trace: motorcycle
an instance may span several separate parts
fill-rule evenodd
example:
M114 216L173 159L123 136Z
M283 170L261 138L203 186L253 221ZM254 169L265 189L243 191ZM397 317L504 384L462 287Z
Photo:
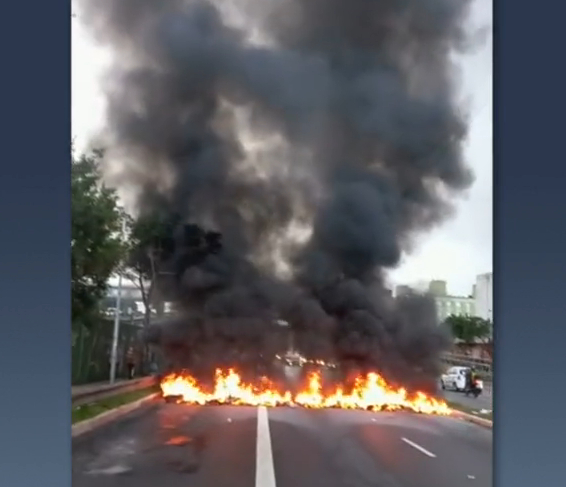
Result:
M480 380L475 380L471 385L466 391L465 395L468 397L471 393L476 399L483 391L483 382Z

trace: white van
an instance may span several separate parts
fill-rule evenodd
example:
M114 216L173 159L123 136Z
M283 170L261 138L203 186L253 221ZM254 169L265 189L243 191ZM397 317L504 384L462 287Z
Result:
M465 390L466 386L466 374L470 371L470 367L455 366L448 369L446 373L441 376L441 386L443 390L448 389L452 389L461 392Z

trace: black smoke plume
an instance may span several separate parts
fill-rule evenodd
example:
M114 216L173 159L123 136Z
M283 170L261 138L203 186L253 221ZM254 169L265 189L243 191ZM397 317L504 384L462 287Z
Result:
M469 187L474 180L461 155L468 124L456 101L454 55L470 46L465 26L471 0L177 0L82 0L82 15L96 40L112 49L115 61L106 77L107 112L105 138L116 184L137 194L137 212L180 216L172 254L166 261L174 276L172 288L181 313L176 320L151 332L177 363L194 367L233 363L252 371L268 367L273 353L287 342L274 320L283 319L290 323L295 346L311 356L334 359L346 368L379 369L391 380L413 386L438 373L438 356L447 344L430 298L415 295L392 300L384 289L385 270L395 267L420 233L428 231L451 214L453 198ZM189 234L203 234L211 230L214 252L195 252Z

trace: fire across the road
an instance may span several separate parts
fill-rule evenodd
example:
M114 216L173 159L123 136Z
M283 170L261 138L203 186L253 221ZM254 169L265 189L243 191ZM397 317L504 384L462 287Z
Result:
M451 411L444 401L438 400L421 392L410 394L403 388L396 389L392 387L377 373L369 373L365 376L357 377L352 388L347 389L339 386L329 392L323 391L320 373L314 372L309 375L306 387L294 394L289 391L281 391L267 378L262 378L257 385L244 383L236 371L230 369L226 371L217 370L213 387L208 391L199 385L195 378L187 374L172 374L165 377L161 382L162 395L166 398L174 398L181 402L202 405L213 403L260 406L298 406L310 408L327 408L358 409L378 411L390 411L402 409L428 414L449 415Z

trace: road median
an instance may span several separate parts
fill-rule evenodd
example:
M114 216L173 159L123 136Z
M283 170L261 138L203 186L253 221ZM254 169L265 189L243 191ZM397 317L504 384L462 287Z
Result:
M151 376L130 380L122 380L113 384L107 383L88 384L79 386L72 387L71 391L73 408L80 405L87 404L127 392L131 392L153 386L157 383L156 378Z
M122 417L145 405L160 395L157 385L152 386L127 392L119 393L88 403L72 406L72 438L75 438Z

